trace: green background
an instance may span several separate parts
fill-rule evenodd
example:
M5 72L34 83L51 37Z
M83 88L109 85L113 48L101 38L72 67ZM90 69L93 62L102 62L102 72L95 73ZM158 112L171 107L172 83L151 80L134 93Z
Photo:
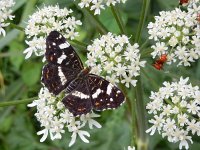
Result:
M34 116L36 109L34 108L29 108L24 104L20 105L0 108L0 150L62 150L66 149L77 150L107 150L111 149L116 150L125 150L131 142L131 125L130 116L127 112L127 104L123 105L121 108L114 111L106 111L101 113L101 117L96 120L101 123L102 128L92 130L86 129L91 135L89 144L84 143L78 138L75 144L69 148L68 146L71 134L67 133L63 135L62 140L58 140L52 141L48 138L43 144L39 142L40 137L35 134L42 129ZM10 27L8 27L6 37L0 38L0 102L36 97L41 87L40 79L42 66L41 58L34 56L27 60L24 60L23 50L28 47L25 43L25 37L24 33ZM75 12L72 14L83 22L83 26L79 28L80 36L76 39L83 42L86 44L92 44L91 40L97 37L99 37L100 33L93 23L94 22L90 16L74 4L74 1L66 0L16 0L16 4L14 8L14 12L15 16L14 23L25 27L29 16L39 8L50 4L54 5L58 3L62 8L65 7L70 8ZM145 103L149 101L150 90L156 91L161 86L163 81L177 79L181 76L186 77L190 77L190 82L194 85L200 85L200 61L193 63L191 67L181 67L177 68L176 65L165 66L164 70L160 71L155 70L151 65L153 62L149 54L149 45L147 44L142 51L142 59L147 61L147 65L142 71L141 76L142 80ZM133 40L136 33L137 26L139 21L142 4L142 0L129 0L124 4L118 5L118 11L122 14L123 20L126 25L126 29L129 37ZM145 26L142 33L142 38L139 44L142 45L148 36L146 27L148 22L153 20L153 16L158 14L159 11L164 10L170 10L177 6L178 6L178 0L152 0L151 3ZM178 149L178 144L169 143L166 139L162 139L160 135L156 134L150 137L149 145L149 149L154 150L174 150ZM114 18L110 8L104 9L99 17L100 21L112 32L117 34L121 33ZM86 61L86 52L84 48L77 45L73 44L82 60ZM200 149L200 137L193 137L194 144L190 146L191 150L196 150Z

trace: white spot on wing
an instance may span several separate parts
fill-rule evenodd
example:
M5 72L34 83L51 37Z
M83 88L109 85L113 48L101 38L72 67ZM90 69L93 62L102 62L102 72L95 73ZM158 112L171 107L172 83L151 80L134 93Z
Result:
M81 92L76 91L71 94L74 96L82 98L80 99L85 99L90 98L90 96L85 94Z
M101 89L97 89L95 93L93 95L92 93L92 98L97 98L100 93L101 93Z
M107 87L107 90L106 92L109 96L111 94L112 88L113 86L110 82Z
M63 54L58 58L57 63L60 64L61 64L63 60L67 58L67 56Z
M120 91L119 89L117 92L118 94L122 92Z
M67 80L62 71L61 67L58 67L58 74L60 78L62 85L64 85L67 81Z
M64 49L69 47L71 45L67 42L60 44L59 47L60 49Z

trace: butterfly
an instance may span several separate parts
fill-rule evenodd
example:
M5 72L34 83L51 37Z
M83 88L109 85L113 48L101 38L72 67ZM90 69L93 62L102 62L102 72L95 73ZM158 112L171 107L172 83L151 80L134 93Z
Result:
M83 64L79 57L73 48L66 40L63 35L56 31L51 31L46 39L46 50L45 55L47 63L43 68L42 73L42 77L41 81L49 91L55 95L57 95L63 91L65 93L64 97L62 101L65 106L74 116L78 116L83 114L87 114L93 110L98 111L102 111L108 109L114 109L118 107L125 101L125 97L123 93L120 89L103 78L94 74L89 73L91 69L89 67L84 69Z

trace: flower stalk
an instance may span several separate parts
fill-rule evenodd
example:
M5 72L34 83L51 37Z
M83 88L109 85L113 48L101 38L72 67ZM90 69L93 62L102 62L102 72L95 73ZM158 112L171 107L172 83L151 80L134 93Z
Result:
M137 133L137 142L136 140L137 145L137 149L140 150L147 150L148 148L148 138L146 132L145 133L147 124L145 114L145 109L143 97L143 91L142 87L141 78L140 77L136 78L138 79L137 85L135 89L136 107L136 115ZM141 13L140 19L139 23L135 40L138 44L141 38L142 31L146 18L150 1L151 0L143 0L142 8ZM133 118L134 119L135 119L134 115ZM134 122L133 125L131 126L134 126Z
M20 26L10 22L10 25L11 27L23 32L24 32L24 28Z
M146 18L150 2L150 0L143 0L142 8L141 12L140 19L138 26L137 32L136 35L135 42L138 42L139 43L141 36L142 31Z
M118 25L120 30L122 34L123 34L127 33L125 31L125 27L120 14L118 10L117 10L115 6L111 5L111 9L114 16Z
M97 16L96 16L87 8L83 9L85 10L86 13L87 11L87 15L88 13L90 17L94 20L96 25L99 29L102 34L106 34L108 31L106 27L101 23Z
M0 107L13 106L13 105L26 104L31 102L36 99L37 99L37 97L33 97L31 98L30 98L22 100L15 100L7 102L2 102L0 103Z
M142 88L141 79L142 78L138 77L138 81L137 85L135 89L136 107L136 116L137 132L137 149L140 150L147 150L148 145L148 141L146 131L145 133L146 129L146 124L147 124L146 122L145 107L144 105Z

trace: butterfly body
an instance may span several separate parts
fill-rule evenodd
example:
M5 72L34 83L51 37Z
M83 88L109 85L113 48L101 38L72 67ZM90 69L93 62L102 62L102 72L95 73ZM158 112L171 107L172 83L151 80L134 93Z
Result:
M47 47L45 55L46 59L48 63L43 67L42 79L42 83L47 87L50 92L57 95L64 90L66 94L62 101L66 108L75 116L84 114L88 113L93 109L97 111L100 111L108 109L113 109L118 107L125 101L125 97L121 91L117 87L113 85L108 81L101 77L90 73L91 68L89 67L84 69L83 65L80 59L72 47L58 31L52 31L48 36L46 40L46 47Z

